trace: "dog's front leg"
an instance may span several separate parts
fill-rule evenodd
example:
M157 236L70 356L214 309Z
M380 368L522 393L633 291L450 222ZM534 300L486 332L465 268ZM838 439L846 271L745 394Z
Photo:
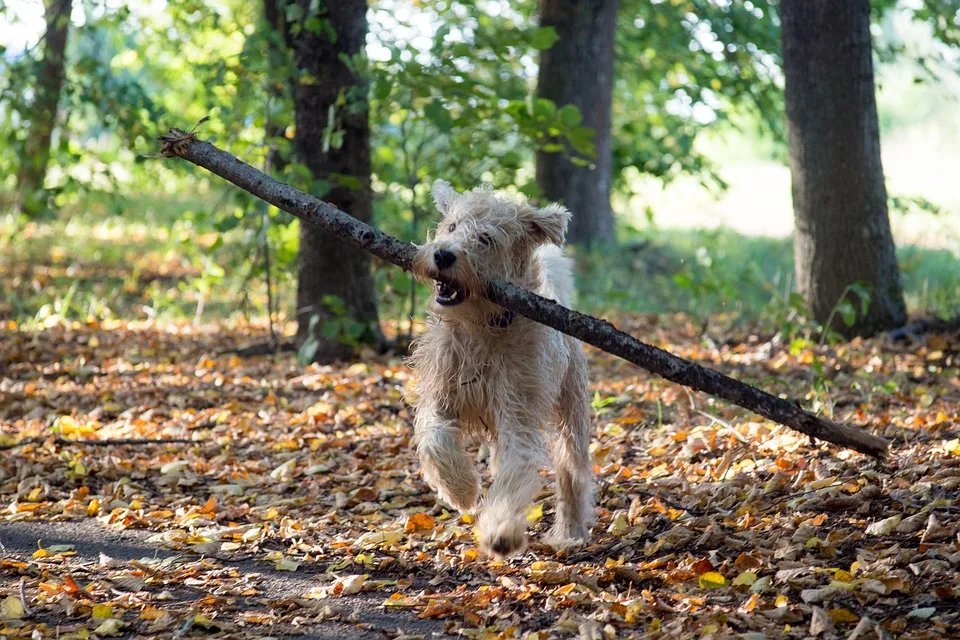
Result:
M463 449L461 429L457 420L432 407L419 407L415 419L415 440L423 474L428 484L436 490L441 499L462 512L469 512L475 509L479 492L479 476L473 462Z
M500 558L505 558L523 551L526 545L526 509L543 484L538 471L543 461L544 446L541 433L536 427L524 426L515 419L506 418L502 421L498 420L496 445L491 467L496 474L483 504L478 522L481 548L486 552Z

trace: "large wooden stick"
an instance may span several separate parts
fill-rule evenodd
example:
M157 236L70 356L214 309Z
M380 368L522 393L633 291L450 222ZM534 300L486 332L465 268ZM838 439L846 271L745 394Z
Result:
M674 382L728 401L809 436L877 457L884 457L887 452L887 441L859 428L838 424L808 412L786 400L642 342L617 329L610 323L569 309L510 283L496 280L488 283L485 294L487 298L507 309L572 336ZM162 144L161 156L181 158L206 169L279 208L405 270L409 270L416 250L414 245L400 241L352 217L333 206L274 179L206 141L201 141L191 132L171 128L168 134L159 138Z

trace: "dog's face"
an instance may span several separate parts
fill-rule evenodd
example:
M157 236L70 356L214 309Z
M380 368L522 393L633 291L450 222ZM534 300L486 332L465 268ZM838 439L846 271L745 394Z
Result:
M447 316L456 307L458 313L486 312L490 305L480 294L479 289L484 281L495 279L507 280L523 286L529 286L530 268L535 249L546 242L563 245L570 214L560 205L551 205L543 209L535 209L522 200L482 188L459 195L447 182L437 180L433 187L434 200L443 218L426 243L419 248L413 271L424 281L440 274L455 282L457 286L438 282L433 300Z

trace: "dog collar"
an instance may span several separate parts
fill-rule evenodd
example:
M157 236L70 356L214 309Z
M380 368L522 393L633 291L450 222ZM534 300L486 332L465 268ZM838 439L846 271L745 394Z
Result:
M490 317L488 323L491 328L495 328L504 329L509 327L515 318L515 313L510 310L506 310L503 312Z

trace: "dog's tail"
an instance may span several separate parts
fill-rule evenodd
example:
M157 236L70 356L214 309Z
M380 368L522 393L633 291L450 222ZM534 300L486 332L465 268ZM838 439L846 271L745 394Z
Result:
M537 253L543 272L543 284L537 293L545 297L555 300L568 308L571 304L575 286L573 274L573 261L563 253L561 248L553 244L545 244L538 248Z

